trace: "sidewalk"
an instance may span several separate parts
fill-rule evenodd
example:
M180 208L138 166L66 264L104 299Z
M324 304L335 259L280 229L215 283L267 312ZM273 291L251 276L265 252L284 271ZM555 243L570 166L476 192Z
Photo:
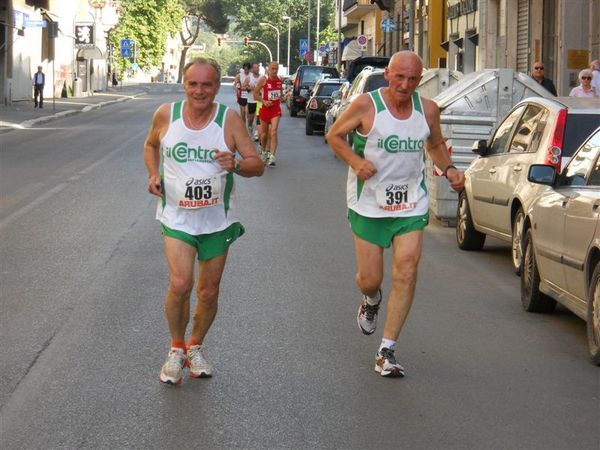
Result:
M0 104L0 134L15 129L29 128L39 124L51 121L55 119L92 110L112 104L124 101L146 94L150 90L146 83L132 83L120 85L115 88L109 87L107 91L95 92L92 96L59 98L44 98L44 108L34 108L33 100L27 101L16 101L11 105Z

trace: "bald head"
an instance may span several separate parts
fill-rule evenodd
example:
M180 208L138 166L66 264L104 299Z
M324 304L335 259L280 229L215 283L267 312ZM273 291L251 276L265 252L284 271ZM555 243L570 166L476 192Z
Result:
M420 73L422 73L423 67L423 62L419 56L415 53L411 51L400 51L393 54L388 64L388 67L404 67L409 68L412 70L416 70Z

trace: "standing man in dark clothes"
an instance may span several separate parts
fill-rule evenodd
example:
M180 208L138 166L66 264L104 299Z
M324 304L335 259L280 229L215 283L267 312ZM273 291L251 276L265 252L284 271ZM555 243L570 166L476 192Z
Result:
M545 78L544 73L544 68L545 70L544 64L540 61L534 62L532 76L534 80L540 84L547 90L555 96L557 96L557 92L555 87L551 79Z
M39 108L43 108L43 93L45 82L45 75L42 71L42 66L38 66L38 70L33 77L32 84L34 88L34 107L38 107L38 103L39 104ZM39 97L39 103L38 101L38 95Z

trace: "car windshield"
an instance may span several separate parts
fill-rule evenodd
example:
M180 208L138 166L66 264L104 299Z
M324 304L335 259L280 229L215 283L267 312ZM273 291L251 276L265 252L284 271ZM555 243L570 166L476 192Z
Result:
M388 82L384 77L383 73L375 75L369 77L365 85L365 92L369 92L377 89L381 87L386 87L388 86Z
M333 92L340 89L340 85L338 84L321 84L317 93L318 96L327 96L327 97L331 96Z
M567 118L562 155L564 157L571 157L577 149L584 141L598 126L600 119L600 115L596 114L570 114Z

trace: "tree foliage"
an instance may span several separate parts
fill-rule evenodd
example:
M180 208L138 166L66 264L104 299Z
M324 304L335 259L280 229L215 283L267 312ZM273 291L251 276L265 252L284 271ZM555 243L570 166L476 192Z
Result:
M135 60L141 68L149 68L155 66L160 66L166 49L166 41L167 35L175 35L180 29L184 11L179 0L122 0L123 12L120 18L118 26L111 32L109 40L115 50L115 59L122 69L131 66L132 59L121 57L119 51L121 39L132 39L136 44Z

